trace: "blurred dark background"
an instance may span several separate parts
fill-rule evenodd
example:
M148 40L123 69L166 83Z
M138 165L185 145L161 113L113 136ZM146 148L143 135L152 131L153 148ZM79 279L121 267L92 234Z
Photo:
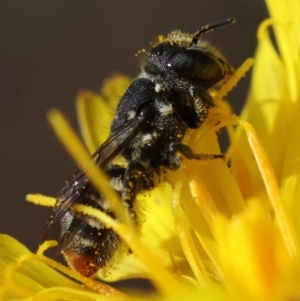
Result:
M205 37L222 50L234 67L238 67L244 59L254 54L256 43L256 31L259 24L268 14L263 0L176 0L127 1L73 0L56 1L46 0L12 0L6 1L0 0L0 135L0 231L12 235L24 243L32 250L36 250L51 209L36 206L25 202L25 194L39 192L54 197L65 181L76 169L75 164L55 137L45 118L46 112L53 107L60 108L76 127L75 100L77 92L82 88L99 91L103 80L116 71L135 77L139 71L138 62L134 55L141 48L149 48L150 42L159 34L166 34L174 28L193 33L207 23L231 16L237 19L237 24L214 31ZM238 113L244 102L250 78L249 74L228 97Z

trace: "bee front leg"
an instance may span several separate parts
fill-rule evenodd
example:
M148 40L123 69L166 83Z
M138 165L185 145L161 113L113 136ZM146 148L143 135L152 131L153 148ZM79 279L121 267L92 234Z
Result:
M172 96L173 101L175 108L176 106L177 111L189 128L198 129L206 119L208 115L209 109L214 106L213 100L210 94L202 87L195 86L191 86L187 91L176 93Z
M189 92L192 99L193 108L197 116L197 122L193 128L199 128L203 123L206 119L208 115L209 109L213 107L214 105L213 99L211 95L204 89L205 88L192 86Z

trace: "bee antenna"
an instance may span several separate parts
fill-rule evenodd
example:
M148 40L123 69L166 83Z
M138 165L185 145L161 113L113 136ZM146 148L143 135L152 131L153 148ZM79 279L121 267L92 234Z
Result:
M198 31L194 34L191 45L197 44L198 41L200 36L215 29L216 28L221 27L226 25L235 23L236 20L233 18L228 18L213 22L204 26Z

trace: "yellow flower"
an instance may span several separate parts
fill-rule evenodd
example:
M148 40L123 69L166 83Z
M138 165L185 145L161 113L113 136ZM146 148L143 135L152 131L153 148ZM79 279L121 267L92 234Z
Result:
M298 207L300 188L300 141L298 137L300 122L300 96L299 85L300 81L299 46L299 20L300 4L296 1L267 1L272 18L261 23L258 33L259 43L255 59L252 82L249 96L241 117L253 125L266 153L262 153L251 132L245 135L240 128L232 138L231 153L232 171L240 190L247 205L247 210L229 219L217 218L214 225L219 243L219 257L222 263L224 275L232 289L241 291L256 299L266 300L299 298L299 238L300 233ZM278 51L269 37L271 26L274 30ZM243 123L245 128L252 131L248 124ZM248 148L249 142L252 148Z
M251 60L246 61L233 77L214 97L218 106L212 109L204 125L198 130L190 131L184 141L197 153L220 153L216 132L223 127L227 128L230 139L230 147L226 155L226 160L200 161L184 160L181 170L167 173L168 182L155 189L150 195L140 196L137 202L144 221L138 231L124 218L122 223L118 223L103 213L83 205L78 206L77 210L97 218L120 235L133 253L125 257L115 266L109 266L110 272L107 276L99 272L98 277L113 281L120 279L143 277L151 279L159 294L153 300L201 300L298 300L300 296L300 251L299 247L300 227L299 211L300 189L300 64L299 60L300 40L300 2L295 0L268 0L271 19L263 22L258 31L259 41L248 99L240 117L232 115L224 97L251 65ZM0 239L0 291L3 300L74 300L131 299L99 281L88 279L46 257L42 252L54 244L47 242L34 255L12 238L2 235ZM108 130L104 131L116 108L108 105L115 105L131 80L120 76L116 76L105 84L102 96L89 92L80 93L77 103L82 134L90 154L107 138ZM79 165L93 166L93 162L77 138L70 129L59 112L51 110L49 117L55 131ZM27 198L36 203L52 206L56 200L38 195L31 195ZM100 170L90 176L94 186L103 188L105 179ZM56 272L53 268L57 269L84 284L85 288ZM108 199L117 199L108 187L104 192ZM272 27L275 33L276 47L272 42L269 35ZM122 214L122 208L116 200L113 208Z

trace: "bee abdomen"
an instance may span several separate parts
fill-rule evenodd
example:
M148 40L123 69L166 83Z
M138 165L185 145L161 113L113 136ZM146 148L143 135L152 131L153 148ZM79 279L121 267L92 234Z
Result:
M103 224L91 217L86 216L79 214L82 216L78 216L73 220L72 225L76 225L76 218L80 224L84 219L87 224L79 231L75 228L71 226L65 235L65 239L68 240L68 236L72 237L71 243L61 250L66 260L71 268L76 270L81 274L88 277L96 273L100 269L104 267L108 264L115 253L117 251L121 241L118 235L111 229L106 228Z

